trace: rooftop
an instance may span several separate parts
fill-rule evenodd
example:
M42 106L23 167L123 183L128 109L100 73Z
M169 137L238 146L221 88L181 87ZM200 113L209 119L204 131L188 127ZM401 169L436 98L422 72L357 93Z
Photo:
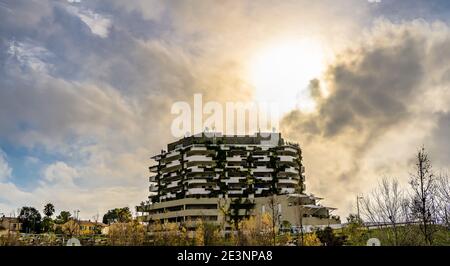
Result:
M186 137L185 137L177 141L167 144L168 151L171 151L181 147L186 147L195 144L221 144L244 145L269 145L271 146L284 145L284 141L281 137L281 133L256 133L252 135L223 135L222 133L214 132L205 132Z

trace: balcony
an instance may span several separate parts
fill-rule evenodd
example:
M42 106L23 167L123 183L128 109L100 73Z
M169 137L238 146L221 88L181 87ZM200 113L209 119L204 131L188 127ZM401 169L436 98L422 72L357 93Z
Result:
M245 177L229 177L228 179L224 181L226 184L231 183L241 183L243 179L244 180L247 178Z
M211 192L206 190L203 188L189 188L186 193L186 195L205 195L210 193Z
M188 184L198 184L207 183L207 180L205 179L190 179L186 181Z
M295 185L299 184L299 181L294 179L278 179L278 182L281 184L291 184Z
M149 187L149 191L152 192L157 192L158 191L158 187L156 183L154 184L151 183Z
M171 167L180 165L180 161L178 160L174 160L176 161L173 161L165 165L166 168L170 168Z
M179 181L172 181L168 186L167 184L167 188L171 188L179 186Z
M287 167L284 171L284 172L294 174L299 174L299 171L297 170L293 167Z
M277 156L279 157L281 162L292 162L294 161L294 157L293 156L279 155L281 156Z
M207 147L203 146L198 146L194 144L191 148L190 151L207 151Z
M165 167L161 169L161 173L170 173L178 170L181 169L181 165L178 161L178 164L175 164L168 167Z
M243 191L241 190L228 190L228 192L226 193L231 194L243 194Z
M281 189L280 193L283 194L291 194L295 193L295 188L281 188Z
M191 166L193 167L189 167L189 170L193 173L202 173L206 171L204 169L197 166Z
M297 150L293 148L289 147L286 147L285 150L286 151L294 153L297 153Z
M171 159L172 157L180 155L180 152L178 151L172 151L168 153L167 152L165 159Z
M255 176L255 180L256 179L264 181L271 181L273 180L272 176Z
M261 194L265 189L267 191L271 189L268 187L263 187L261 188L256 188L255 194Z
M265 166L257 166L256 168L252 169L252 171L253 173L258 172L273 172L273 169L269 168L268 168Z
M159 172L158 171L158 165L154 165L149 167L150 172L155 173Z
M212 161L212 158L204 155L194 155L186 157L186 161L191 162L208 162Z
M238 162L242 161L242 157L237 155L236 156L228 157L225 159L229 162Z
M267 156L261 156L263 157L258 157L255 159L259 162L269 162L270 160L271 159Z

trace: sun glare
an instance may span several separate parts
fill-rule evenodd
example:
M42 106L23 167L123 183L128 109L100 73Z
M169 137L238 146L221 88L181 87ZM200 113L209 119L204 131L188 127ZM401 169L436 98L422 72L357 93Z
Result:
M255 100L258 102L274 102L278 103L281 114L285 113L293 109L297 108L305 112L310 112L314 110L315 106L315 102L311 97L307 88L310 80L319 76L323 70L325 65L325 59L324 50L320 43L316 41L303 39L305 40L288 41L276 43L264 48L257 52L250 65L250 81L255 89Z

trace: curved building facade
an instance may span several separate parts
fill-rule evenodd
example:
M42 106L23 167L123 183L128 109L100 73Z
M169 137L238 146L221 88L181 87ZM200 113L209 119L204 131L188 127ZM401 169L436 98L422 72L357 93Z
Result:
M147 213L144 217L145 221L178 222L199 219L210 221L222 221L227 220L225 209L237 208L233 204L247 202L251 207L243 211L236 210L244 215L258 215L266 210L265 202L277 197L277 206L279 205L280 218L294 225L300 211L293 210L302 206L301 216L310 220L310 224L322 224L339 223L339 218L330 215L331 208L323 207L316 202L320 199L305 193L305 171L302 162L302 152L298 144L286 142L279 133L258 133L248 136L229 136L218 133L203 133L181 139L168 145L167 150L162 150L160 154L152 157L155 163L150 169L149 201L145 204L137 207L139 211Z

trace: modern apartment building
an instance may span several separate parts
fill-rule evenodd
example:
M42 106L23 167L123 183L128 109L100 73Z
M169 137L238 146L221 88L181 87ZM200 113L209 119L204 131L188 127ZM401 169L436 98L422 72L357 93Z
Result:
M150 185L149 201L137 207L138 211L145 213L144 220L150 222L159 220L161 222L184 222L193 221L200 218L205 221L230 224L233 218L260 214L266 212L276 213L280 222L294 226L299 225L300 221L304 225L324 225L340 223L339 218L330 215L332 208L325 207L318 204L319 198L305 194L305 170L302 163L302 153L298 144L285 142L280 133L259 133L249 136L230 136L217 133L200 133L168 144L167 149L152 158L156 163L149 168L152 174L149 179Z

